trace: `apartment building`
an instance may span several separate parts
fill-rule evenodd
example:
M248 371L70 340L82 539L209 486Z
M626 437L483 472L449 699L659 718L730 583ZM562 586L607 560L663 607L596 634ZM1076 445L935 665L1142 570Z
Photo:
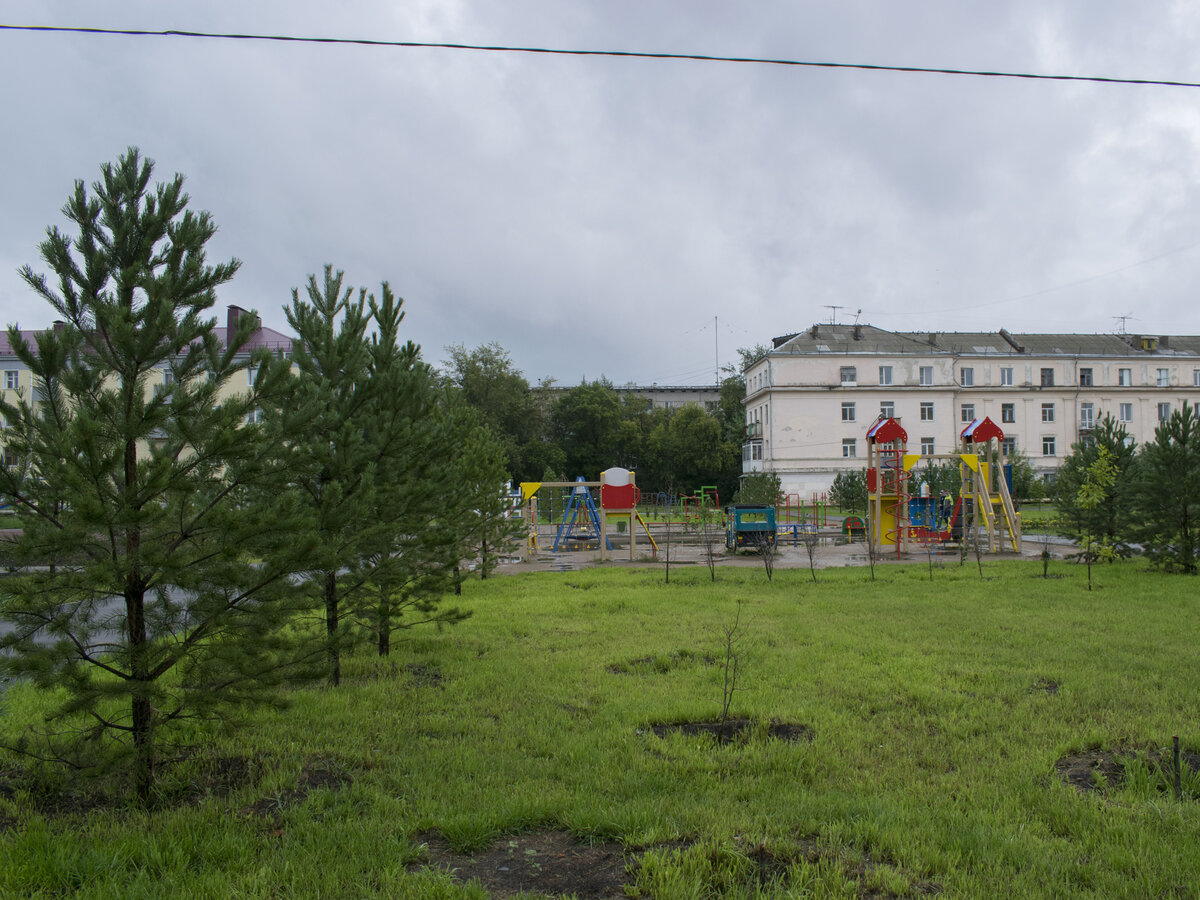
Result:
M40 388L34 381L31 371L17 358L9 341L7 331L0 331L0 388L9 402L14 402L14 394L36 403L39 398ZM287 335L263 326L257 321L257 326L242 351L247 357L252 350L267 349L281 353L290 353L293 339ZM217 337L224 343L237 327L240 317L255 314L231 304L227 309L226 326L216 328ZM225 396L248 390L256 374L252 368L223 387ZM169 368L163 367L157 376L151 378L150 384L169 384L174 375ZM0 420L0 464L9 465L12 461L3 443L3 429L8 424ZM20 331L21 337L29 346L36 346L37 331Z
M1007 451L1022 450L1042 476L1050 482L1075 442L1086 439L1106 413L1120 421L1138 444L1153 440L1156 425L1185 403L1200 404L1200 336L1170 336L1059 334L892 332L864 324L822 325L773 339L772 350L746 368L746 434L743 446L743 472L772 471L779 475L785 492L826 491L838 472L864 466L866 430L882 415L900 419L909 437L908 451L927 455L954 452L960 431L975 418L989 417L1003 429Z

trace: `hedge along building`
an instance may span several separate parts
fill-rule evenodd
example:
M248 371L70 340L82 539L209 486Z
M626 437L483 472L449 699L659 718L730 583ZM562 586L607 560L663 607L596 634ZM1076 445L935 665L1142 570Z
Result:
M24 403L36 405L40 401L41 387L35 383L31 372L16 356L11 345L7 330L0 330L0 389L5 400L16 405L18 396ZM215 328L221 345L226 347L230 335L234 334L242 316L254 316L256 321L250 337L240 350L237 359L243 360L255 351L266 349L275 353L288 354L292 351L293 339L285 334L262 326L256 314L231 304L227 309L226 326ZM256 375L256 369L248 368L244 375L240 374L222 386L221 399L250 390ZM148 379L147 388L170 385L173 375L169 367L162 367L154 378ZM10 465L16 462L5 446L4 433L7 423L0 420L0 465ZM37 331L18 331L21 337L29 347L36 347ZM261 413L251 413L250 419Z
M1156 425L1185 403L1200 404L1200 336L1050 334L891 332L864 324L822 325L774 339L772 349L746 367L746 428L743 446L743 473L770 471L779 475L784 493L827 491L837 473L865 466L865 433L880 416L897 418L909 434L909 451L930 455L953 451L963 428L976 418L990 417L1005 432L1006 454L1018 450L1027 456L1037 472L1050 482L1075 442L1086 440L1105 415L1113 416L1139 444L1153 440Z

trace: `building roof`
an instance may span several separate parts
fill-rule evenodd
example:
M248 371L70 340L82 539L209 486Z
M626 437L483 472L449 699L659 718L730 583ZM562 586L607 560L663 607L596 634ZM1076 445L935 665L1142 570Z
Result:
M1152 357L1200 356L1200 336L1149 336L1125 334L1065 334L1011 333L1004 329L994 332L892 332L867 324L817 324L805 331L774 338L771 355L801 354L930 355L1028 357L1066 356L1119 356L1144 355Z
M294 339L290 336L270 328L260 327L254 331L242 349L246 351L261 349L286 352L292 349ZM14 357L15 355L6 330L0 330L0 357ZM30 330L19 330L19 336L31 347L36 347L36 336L41 332ZM214 329L215 335L224 347L227 343L230 327L217 325Z

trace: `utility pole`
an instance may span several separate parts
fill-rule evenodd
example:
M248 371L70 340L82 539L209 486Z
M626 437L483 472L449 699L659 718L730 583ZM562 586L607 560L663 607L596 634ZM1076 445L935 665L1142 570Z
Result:
M718 324L718 317L714 315L714 366L715 384L719 387L720 383L719 364L719 334L717 326Z

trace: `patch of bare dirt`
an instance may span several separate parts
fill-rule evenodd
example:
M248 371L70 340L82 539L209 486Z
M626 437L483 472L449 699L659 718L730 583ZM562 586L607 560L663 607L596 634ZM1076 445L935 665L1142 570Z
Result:
M1060 685L1057 681L1039 676L1034 682L1029 691L1032 694L1040 693L1053 696L1058 694L1060 689Z
M440 835L430 834L420 836L426 847L426 861L423 865L447 871L461 882L476 880L494 897L510 897L526 892L556 896L573 895L582 900L607 900L626 897L625 885L633 880L627 868L631 865L619 843L583 844L564 832L550 831L500 839L488 847L469 854L454 852Z
M1122 748L1115 750L1101 750L1095 749L1067 756L1056 761L1054 768L1061 779L1081 793L1099 792L1120 787L1125 781L1125 761L1138 754L1136 749ZM1172 751L1155 749L1146 753L1145 758L1149 765L1162 774L1165 785L1173 778L1174 760ZM1181 770L1200 771L1200 753L1182 752L1180 756Z
M353 778L337 760L325 758L317 758L309 761L302 769L296 787L272 796L264 797L240 811L244 816L264 819L278 826L283 812L287 809L302 804L313 791L322 789L338 792L353 782Z
M419 663L409 663L402 668L417 686L436 687L442 687L443 678L442 673L435 668Z
M797 844L769 847L765 842L746 847L744 837L735 838L735 842L742 845L742 851L755 865L755 871L751 877L759 886L768 888L783 881L790 867L800 861L815 863L823 860L839 869L848 877L858 883L858 897L868 900L897 900L901 897L938 895L943 891L941 885L936 882L906 879L909 883L908 891L900 894L869 888L864 885L879 869L886 868L904 875L900 865L893 860L877 858L868 853L854 855L853 860L837 849L824 844L815 836L800 838Z
M1112 751L1091 750L1067 756L1056 761L1054 769L1062 779L1081 793L1097 791L1106 787L1119 785L1124 778L1124 765L1119 761L1117 753Z
M712 722L685 722L652 724L649 729L660 738L675 733L691 736L707 735L721 744L747 739L754 731L756 724L755 720L744 718ZM765 727L768 738L791 742L800 741L812 742L814 735L811 727L803 724L783 722L773 720Z

